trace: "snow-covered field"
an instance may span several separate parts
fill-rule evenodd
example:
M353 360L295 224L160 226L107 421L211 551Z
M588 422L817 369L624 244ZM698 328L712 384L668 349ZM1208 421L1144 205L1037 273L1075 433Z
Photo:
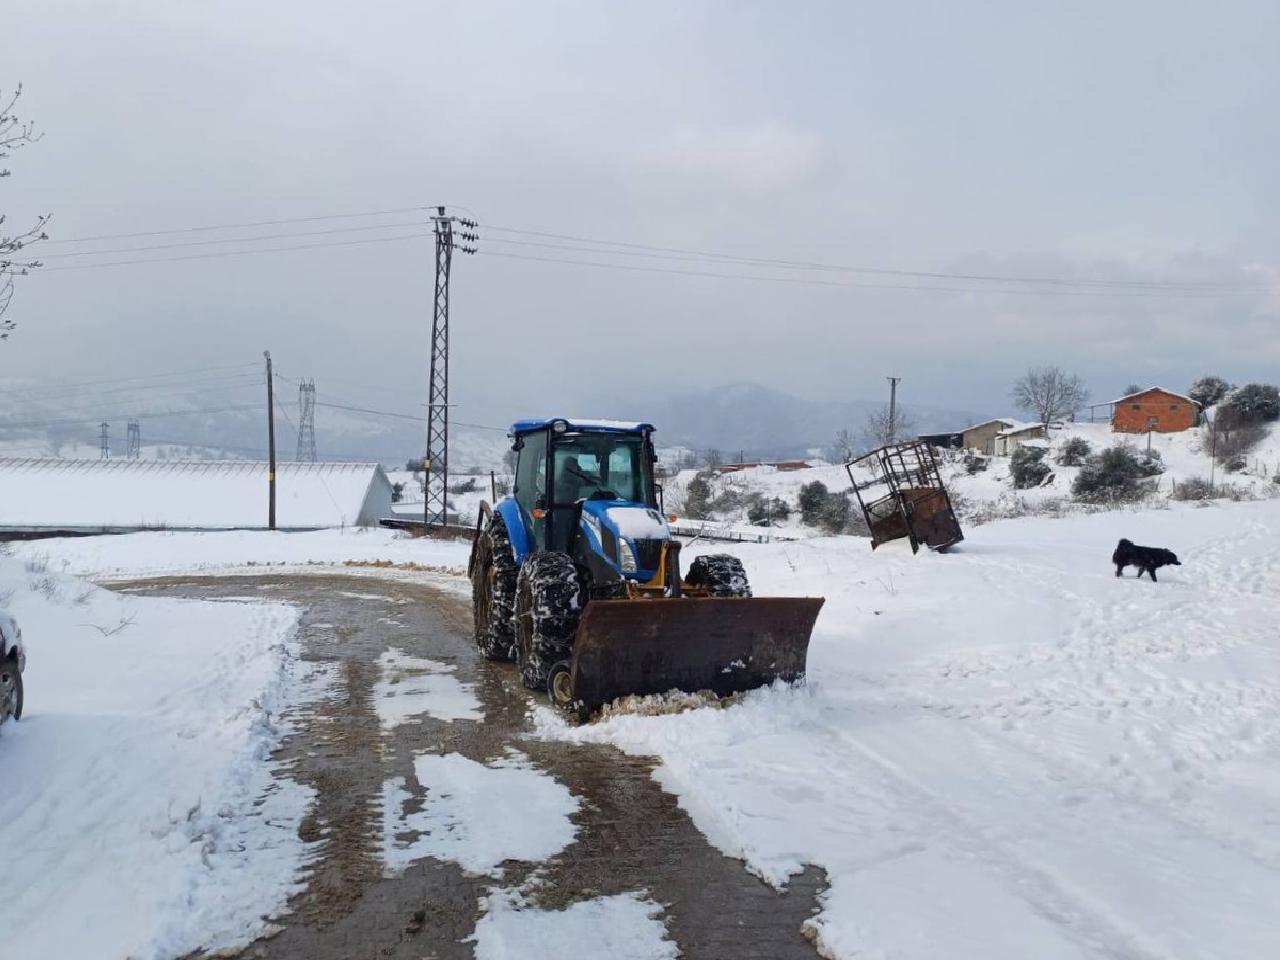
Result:
M845 538L735 548L751 570L757 594L826 594L813 644L807 687L757 691L736 708L660 716L623 716L573 729L545 708L537 717L545 736L609 743L663 759L658 775L713 842L777 885L808 862L824 866L832 884L809 931L828 956L916 958L1137 957L1253 958L1280 951L1280 828L1280 548L1280 501L992 523L978 529L951 555L913 555L899 543L872 553ZM1160 583L1116 578L1108 557L1118 537L1175 549L1184 565L1160 570Z
M824 867L831 885L807 930L826 956L844 958L1251 958L1277 955L1280 940L1280 654L1280 499L998 521L969 529L967 540L949 555L913 554L900 542L870 552L864 540L839 536L762 544L691 544L687 553L732 551L744 558L757 595L824 595L805 687L755 691L734 707L655 716L623 715L574 729L544 707L535 715L540 737L609 742L662 760L656 775L715 845L779 886L806 863ZM150 534L21 544L18 557L49 556L52 568L89 576L187 569L261 571L261 564L362 563L366 573L404 573L375 563L416 564L461 591L467 545L397 538L388 531L296 534ZM508 787L564 830L532 858L571 843L574 798L514 760L489 766L446 756L425 758L417 776L476 802L410 812L393 781L385 799L388 855L423 856L395 839L412 817L483 823ZM566 911L516 910L520 893L496 886L474 938L478 957L542 957L534 947L570 933L611 928L645 930L642 956L669 956L657 906L638 899L590 901ZM448 699L439 708L467 723L467 696L437 664L387 659L383 678L413 703L388 701L386 723L402 708L424 709L437 684ZM32 645L31 719L0 735L0 758L47 723L35 712L54 680L34 617L17 609ZM1115 577L1109 554L1120 537L1175 550L1184 565L1160 570L1160 582ZM485 873L502 855L450 828L458 849L440 852ZM83 787L75 763L56 773ZM116 623L112 610L81 620Z
M17 615L29 647L25 717L0 729L0 855L5 863L3 956L9 957L171 958L203 946L230 946L248 941L296 888L309 851L298 837L298 825L310 802L310 790L274 774L266 756L284 732L279 712L291 703L322 694L326 679L297 662L292 637L296 614L286 606L257 603L210 603L118 596L47 568L44 557L28 552L26 559L0 558L0 603Z

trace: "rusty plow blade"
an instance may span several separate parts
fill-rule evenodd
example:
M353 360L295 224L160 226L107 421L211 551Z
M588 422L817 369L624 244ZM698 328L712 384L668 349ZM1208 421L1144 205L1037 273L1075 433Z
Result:
M571 660L570 692L580 711L591 711L621 696L657 694L677 690L693 693L708 690L722 696L766 685L777 679L792 682L804 677L810 638L823 598L683 598L669 599L593 601L587 604L579 625Z

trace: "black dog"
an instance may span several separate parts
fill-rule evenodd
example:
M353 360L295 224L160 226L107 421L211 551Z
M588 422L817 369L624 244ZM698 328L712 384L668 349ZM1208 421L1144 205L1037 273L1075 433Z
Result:
M1156 569L1165 565L1181 565L1176 555L1168 549L1138 546L1126 539L1120 539L1111 561L1116 564L1116 576L1121 577L1125 567L1131 565L1138 567L1138 577L1140 578L1144 572L1149 573L1152 581L1156 582Z

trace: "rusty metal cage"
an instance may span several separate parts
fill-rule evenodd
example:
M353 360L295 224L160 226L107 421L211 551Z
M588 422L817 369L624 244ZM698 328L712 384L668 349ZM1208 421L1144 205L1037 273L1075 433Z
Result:
M846 470L871 533L873 549L886 542L905 537L909 539L913 552L918 552L921 544L942 552L964 538L938 468L937 459L931 446L923 441L915 440L883 446L847 463ZM859 482L854 468L870 468L873 478Z

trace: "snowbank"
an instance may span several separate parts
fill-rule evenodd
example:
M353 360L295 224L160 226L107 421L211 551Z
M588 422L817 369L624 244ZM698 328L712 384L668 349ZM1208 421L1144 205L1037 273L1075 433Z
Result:
M445 572L464 573L471 545L467 542L413 538L393 530L374 528L289 533L258 531L200 532L148 532L123 535L52 539L13 544L15 555L46 560L53 569L96 578L144 576L186 573L252 572L251 567L355 564L410 567Z
M1146 956L1239 958L1270 955L1280 941L1280 834L1273 828L1280 790L1280 501L991 523L975 529L953 554L914 556L900 543L870 553L863 542L838 537L768 545L695 545L690 552L729 551L743 557L757 595L823 593L828 598L812 643L808 685L755 691L735 707L656 716L616 716L594 725L570 728L546 707L536 714L543 735L581 742L603 742L662 759L656 775L714 844L772 883L782 885L807 862L826 868L831 885L808 931L830 957L975 958ZM1176 550L1184 566L1161 569L1159 583L1115 578L1109 555L1119 537Z
M297 615L288 607L258 603L216 603L118 596L46 569L42 560L0 558L0 590L30 643L24 719L0 729L0 846L10 879L5 888L3 954L17 957L169 958L202 948L246 943L297 888L308 851L296 829L311 800L308 789L274 776L266 757L283 732L279 713L288 704L318 692L317 679L295 661L291 636Z

